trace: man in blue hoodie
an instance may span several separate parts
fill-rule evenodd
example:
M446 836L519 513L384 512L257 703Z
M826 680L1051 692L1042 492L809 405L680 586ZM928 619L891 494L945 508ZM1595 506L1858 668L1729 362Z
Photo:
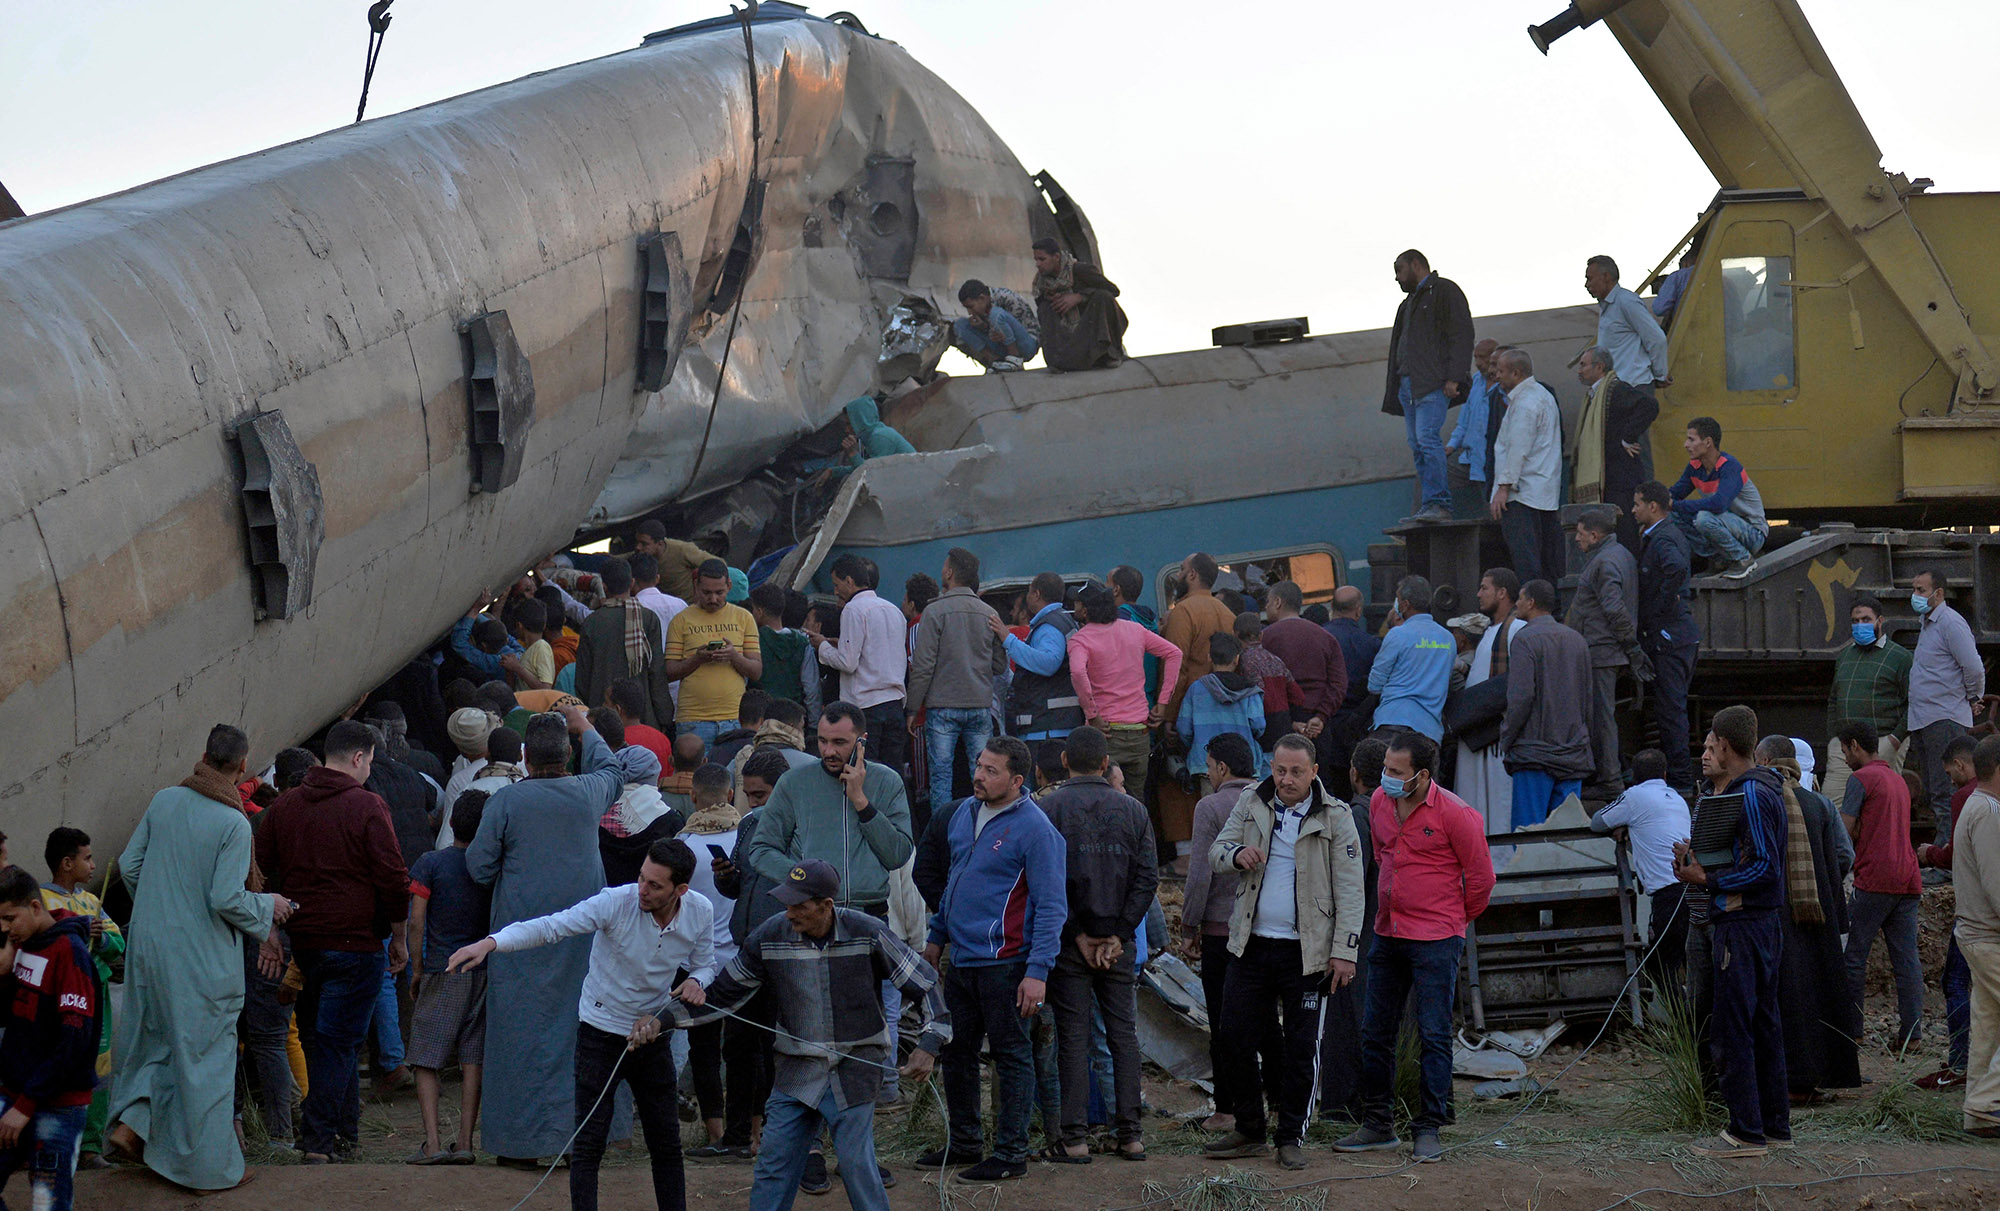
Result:
M1783 925L1778 916L1787 904L1785 869L1787 814L1781 785L1772 771L1754 765L1759 726L1754 711L1741 705L1724 708L1715 715L1702 756L1703 772L1718 795L1743 794L1744 801L1731 844L1732 860L1710 872L1696 859L1687 841L1675 844L1676 876L1709 897L1714 1007L1709 1026L1717 1053L1719 1079L1730 1122L1720 1134L1691 1144L1692 1152L1719 1158L1763 1158L1771 1145L1790 1146L1789 1090L1779 997Z
M989 739L973 772L973 796L955 807L949 830L951 874L930 928L924 959L937 969L947 942L952 948L944 992L954 1034L940 1055L950 1126L948 1143L918 1159L919 1168L964 1165L959 1180L985 1184L1026 1174L1029 1114L1033 1097L1033 1043L1026 1024L1037 1016L1046 998L1046 981L1058 954L1067 913L1066 843L1049 818L1023 789L1034 768L1027 746L1019 738L1002 736ZM989 1045L995 1063L999 1104L993 1153L984 1153L979 1064L982 1039Z

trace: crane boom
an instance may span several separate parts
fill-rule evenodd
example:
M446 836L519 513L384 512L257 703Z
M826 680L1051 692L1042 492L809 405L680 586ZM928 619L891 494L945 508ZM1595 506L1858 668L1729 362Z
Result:
M1880 149L1796 0L1579 0L1554 21L1530 30L1540 48L1572 29L1603 20L1724 190L1799 190L1824 205L1857 245L1867 268L1875 272L1941 362L1958 376L1957 404L1990 403L2000 385L2000 362L1973 325L1947 274L1904 202L1921 188L1883 169Z

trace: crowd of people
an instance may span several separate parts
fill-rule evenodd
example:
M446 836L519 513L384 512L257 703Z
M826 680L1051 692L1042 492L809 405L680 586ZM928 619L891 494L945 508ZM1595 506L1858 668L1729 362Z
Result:
M49 837L47 885L12 866L0 878L8 1015L0 1042L0 1172L24 1164L53 1211L69 1206L71 1169L121 1155L195 1191L240 1184L246 1116L308 1164L338 1164L357 1149L364 1064L383 1095L414 1086L424 1128L410 1164L540 1167L567 1155L573 1206L594 1209L604 1149L642 1127L661 1208L685 1206L683 1158L755 1158L752 1208L828 1190L827 1140L854 1206L882 1209L895 1176L874 1154L875 1107L909 1099L937 1065L948 1133L919 1163L990 1183L1048 1164L1144 1159L1135 995L1147 958L1172 950L1200 965L1217 1083L1207 1156L1305 1167L1305 1127L1322 1112L1355 1121L1339 1151L1400 1149L1392 1086L1404 1015L1419 1040L1421 1094L1408 1123L1414 1160L1437 1161L1451 1120L1453 1011L1466 935L1496 883L1488 836L1538 824L1570 799L1600 804L1593 826L1626 830L1650 913L1655 984L1686 989L1705 1031L1731 1121L1702 1151L1740 1157L1789 1141L1789 1105L1856 1083L1862 977L1877 934L1891 952L1903 1044L1922 1031L1915 906L1928 869L1959 873L1959 928L1945 971L1951 1051L1929 1088L1965 1087L1968 1128L2000 1134L2000 895L1979 880L2000 867L2000 739L1969 736L1984 667L1939 569L1915 576L1916 647L1889 638L1878 600L1856 596L1830 699L1822 784L1813 745L1760 733L1747 707L1715 714L1694 767L1687 694L1700 639L1686 601L1697 556L1717 575L1745 575L1766 534L1756 489L1706 416L1686 426L1687 467L1671 487L1653 476L1645 440L1665 377L1661 328L1600 256L1585 275L1604 317L1577 370L1588 391L1575 458L1573 557L1557 522L1564 426L1526 351L1474 340L1463 292L1405 252L1385 407L1407 417L1424 524L1482 510L1499 521L1511 559L1480 576L1475 611L1439 618L1437 585L1406 575L1377 627L1353 585L1314 602L1279 566L1227 568L1197 551L1173 574L1163 618L1130 565L1078 584L1047 570L1018 592L982 593L979 557L960 547L887 598L874 562L845 552L827 569L834 600L814 602L642 521L625 555L564 553L472 609L435 645L309 742L252 771L248 733L220 723L187 780L156 795L106 881L77 829ZM1052 245L1038 248L1034 300L968 281L957 340L995 370L1035 355L1083 369L1123 357L1115 285ZM1615 710L1622 677L1637 682L1658 746L1634 753ZM678 1116L684 1072L707 1140L684 1155ZM1156 902L1161 879L1186 878L1177 937ZM1937 813L1934 843L1910 845L1913 797ZM1185 823L1162 809L1174 786L1196 800ZM461 1102L448 1123L444 1074L457 1066ZM130 905L121 931L91 884ZM104 989L122 980L124 1012L112 1024ZM1694 801L1730 826L1696 830Z

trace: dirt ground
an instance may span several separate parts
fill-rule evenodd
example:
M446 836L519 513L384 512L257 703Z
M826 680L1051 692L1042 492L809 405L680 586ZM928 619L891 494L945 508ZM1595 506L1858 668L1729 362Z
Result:
M1413 1169L1403 1156L1342 1157L1325 1147L1345 1125L1317 1123L1308 1137L1308 1169L1286 1174L1265 1158L1214 1165L1197 1155L1205 1136L1183 1122L1207 1109L1201 1091L1153 1071L1146 1081L1148 1162L1132 1165L1101 1154L1088 1168L1035 1164L1026 1178L999 1186L973 1187L912 1169L913 1156L942 1139L934 1101L877 1115L878 1150L900 1181L889 1197L895 1211L1170 1207L1185 1211L1315 1211L1359 1199L1410 1211L1599 1211L1619 1203L1636 1208L1866 1208L1872 1211L1989 1211L2000 1206L2000 1146L1956 1133L1959 1093L1909 1093L1901 1084L1938 1066L1944 1050L1943 1003L1937 984L1953 905L1949 886L1925 892L1919 945L1927 976L1926 1039L1912 1055L1893 1057L1883 1048L1894 1029L1893 983L1880 945L1870 960L1863 1069L1871 1083L1822 1106L1795 1111L1796 1149L1756 1162L1709 1162L1686 1150L1687 1133L1664 1133L1644 1122L1654 1062L1630 1037L1615 1031L1524 1113L1517 1103L1480 1103L1460 1081L1445 1162ZM425 1211L511 1211L538 1176L496 1168L487 1157L472 1168L413 1168L399 1163L422 1135L414 1095L406 1092L364 1106L361 1163L303 1169L286 1153L251 1147L254 1180L239 1190L200 1199L134 1168L78 1175L77 1206L128 1211L294 1211L310 1207L421 1208ZM690 1208L746 1206L752 1166L742 1161L688 1163ZM603 1174L601 1204L608 1208L653 1206L645 1152L613 1149ZM1589 1039L1571 1035L1535 1064L1535 1076L1551 1083ZM567 1207L567 1172L559 1169L525 1206L552 1211ZM846 1206L838 1179L831 1194L798 1200L802 1208ZM15 1206L30 1204L19 1177L4 1190ZM457 1096L455 1081L446 1089L447 1124ZM685 1142L700 1143L699 1126L689 1122Z
M948 1182L942 1199L935 1174L913 1170L912 1157L939 1138L935 1105L882 1111L877 1120L878 1148L900 1181L889 1197L895 1211L1173 1207L1185 1211L1314 1211L1359 1199L1410 1211L1600 1211L1629 1194L1640 1208L1871 1208L1883 1211L1985 1211L2000 1206L2000 1146L1956 1134L1957 1093L1884 1095L1891 1087L1935 1066L1943 1044L1939 1028L1918 1054L1898 1060L1872 1045L1862 1057L1871 1084L1828 1105L1795 1112L1796 1149L1756 1162L1709 1162L1686 1151L1686 1134L1660 1132L1641 1125L1653 1060L1616 1032L1517 1119L1518 1104L1479 1102L1464 1081L1457 1086L1457 1124L1444 1134L1451 1151L1442 1164L1413 1169L1396 1155L1337 1156L1325 1147L1345 1126L1317 1123L1308 1138L1308 1170L1285 1174L1266 1159L1207 1165L1196 1153L1205 1137L1181 1121L1206 1106L1199 1091L1153 1072L1147 1082L1149 1162L1134 1165L1101 1155L1088 1168L1034 1164L1027 1178L990 1188ZM362 1163L302 1169L284 1155L253 1148L254 1181L236 1191L200 1199L133 1168L78 1175L78 1207L130 1211L294 1211L306 1207L421 1208L425 1211L511 1211L537 1176L494 1167L487 1158L473 1168L413 1168L400 1164L419 1132L415 1098L407 1093L365 1106ZM752 1169L748 1162L702 1162L687 1166L690 1208L746 1206ZM603 1207L651 1207L650 1178L642 1148L612 1152L601 1180ZM555 1211L567 1206L567 1173L559 1169L526 1206ZM1556 1047L1535 1066L1542 1081L1553 1081L1586 1040ZM1870 997L1870 1027L1885 1026L1894 1009L1887 997ZM846 1206L838 1179L830 1195L800 1198L802 1208ZM5 1193L25 1206L27 1194L18 1177ZM1870 1116L1881 1107L1895 1107L1885 1127ZM1937 1165L1949 1171L1897 1177Z

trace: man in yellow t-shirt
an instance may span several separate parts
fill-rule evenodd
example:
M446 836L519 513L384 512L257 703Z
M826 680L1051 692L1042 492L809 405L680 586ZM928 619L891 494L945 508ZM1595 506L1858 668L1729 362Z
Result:
M691 606L675 615L667 630L664 645L665 676L681 683L676 716L677 731L698 734L710 746L721 732L734 727L747 682L761 677L762 669L757 626L751 613L726 601L730 583L727 566L722 560L710 558L699 567L694 580Z

